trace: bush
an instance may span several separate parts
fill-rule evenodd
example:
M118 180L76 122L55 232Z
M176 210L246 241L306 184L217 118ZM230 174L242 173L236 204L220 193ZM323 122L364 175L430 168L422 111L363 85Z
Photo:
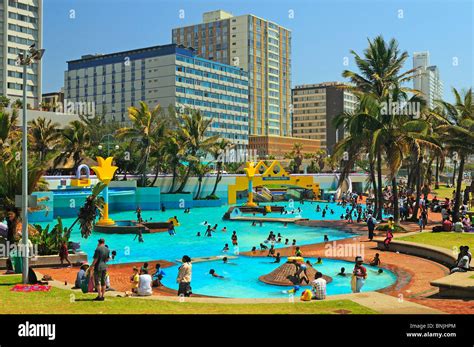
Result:
M381 231L388 231L388 224L384 224L376 227L376 230ZM397 232L406 232L406 228L405 230L402 226L396 224L394 227L394 231Z
M50 231L50 227L49 223L45 228L39 225L34 226L38 233L31 238L31 242L38 246L38 255L54 255L59 253L60 246L63 242L68 243L70 236L70 231L67 227L63 227L62 221L59 216L57 219L57 223Z

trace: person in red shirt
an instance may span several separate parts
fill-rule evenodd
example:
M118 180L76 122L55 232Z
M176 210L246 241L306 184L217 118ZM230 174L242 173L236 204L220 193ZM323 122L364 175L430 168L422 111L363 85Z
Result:
M442 226L443 224L443 231L452 231L453 224L452 223L449 219L449 216L445 221L444 219Z
M366 268L362 265L363 263L362 257L358 256L354 259L356 263L353 271L353 275L355 278L355 287L353 287L353 292L355 293L359 293L365 282L365 280L367 276L367 272Z

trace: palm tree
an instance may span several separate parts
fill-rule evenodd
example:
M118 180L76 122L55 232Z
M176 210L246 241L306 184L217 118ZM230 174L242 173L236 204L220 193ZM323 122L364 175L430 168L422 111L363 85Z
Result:
M129 139L136 139L139 141L142 152L142 159L139 166L139 170L142 176L141 185L146 187L146 177L148 169L148 164L151 150L154 146L158 146L156 142L163 138L166 127L166 123L162 113L160 105L155 106L151 111L145 102L141 101L139 108L135 107L130 107L128 110L130 119L132 123L131 127L120 128L117 132L117 136L120 138Z
M182 181L176 192L177 193L183 192L190 175L194 168L195 163L199 161L199 156L208 152L216 142L219 136L206 137L206 133L213 119L205 119L201 112L198 110L187 110L189 111L181 116L182 126L178 128L178 137L186 149L186 156L188 163L188 167L185 173Z
M18 129L18 114L15 108L11 114L7 112L2 109L0 112L0 158L2 161L6 161L12 158L12 154L11 147L20 142L20 132Z
M404 93L413 92L416 96L420 92L407 88L400 87L406 82L410 81L414 76L416 69L412 69L401 73L401 71L405 62L408 57L408 53L399 51L397 40L391 39L387 44L381 35L372 40L368 40L369 47L364 52L363 58L354 51L350 51L354 56L356 64L361 73L345 70L342 75L350 80L355 86L345 87L351 90L361 98L363 94L370 94L377 104L388 103L393 95L393 90L397 89L399 93ZM378 204L377 213L377 218L381 220L382 214L383 201L382 186L382 159L383 150L380 146L382 141L370 141L372 146L371 151L374 156L375 160L377 175L377 182L376 187ZM375 120L377 115L367 115ZM371 108L380 111L379 107Z
M216 162L216 178L214 186L212 191L209 196L214 197L216 192L217 188L217 187L222 178L222 175L223 159L225 151L229 148L230 144L231 143L227 140L225 139L221 139L213 145L210 150L210 152Z
M76 120L70 122L68 126L62 131L62 152L54 159L54 165L65 164L68 160L72 159L74 163L74 171L82 163L90 146L90 136L83 122Z
M465 160L474 153L474 105L472 101L472 88L461 95L455 87L452 90L455 98L454 104L443 101L438 101L438 104L442 107L443 113L437 114L433 114L441 124L435 130L441 134L442 140L448 149L457 153L459 164L455 195L455 202L453 210L453 222L459 221L461 200L461 189L464 172Z
M60 141L61 134L58 130L59 126L60 126L58 122L53 122L42 117L40 117L29 122L30 134L31 150L39 154L39 161L45 161L47 154L54 151Z

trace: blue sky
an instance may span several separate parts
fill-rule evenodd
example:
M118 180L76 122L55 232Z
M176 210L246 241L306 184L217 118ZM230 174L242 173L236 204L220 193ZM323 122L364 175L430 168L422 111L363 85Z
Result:
M202 12L222 9L237 15L250 13L271 20L292 30L292 84L315 83L327 81L344 80L340 74L344 69L357 70L349 50L353 49L360 54L367 45L367 39L381 34L387 39L394 37L399 41L401 50L406 50L410 55L405 68L412 68L411 56L414 51L430 51L431 65L438 65L444 85L446 99L451 100L451 86L466 89L474 85L474 6L472 0L282 0L224 0L218 1L190 0L44 0L44 30L43 37L46 53L43 59L43 92L57 91L63 86L64 72L67 67L66 61L76 59L85 54L105 53L171 43L171 28L202 22ZM349 57L349 66L344 66L344 57ZM180 18L180 10L184 10L184 18Z

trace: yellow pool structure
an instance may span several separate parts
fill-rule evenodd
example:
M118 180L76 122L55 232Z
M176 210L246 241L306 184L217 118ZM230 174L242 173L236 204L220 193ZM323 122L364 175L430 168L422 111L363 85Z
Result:
M240 176L236 177L234 185L228 185L228 204L237 204L237 193L246 190L248 191L248 202L249 206L253 206L255 204L253 201L253 187L262 187L279 184L286 185L297 186L301 188L312 190L316 198L320 193L320 188L319 183L314 182L314 178L312 175L290 174L285 170L278 160L273 160L269 166L266 165L264 161L259 161L255 166L255 162L247 162L245 170L247 176Z

